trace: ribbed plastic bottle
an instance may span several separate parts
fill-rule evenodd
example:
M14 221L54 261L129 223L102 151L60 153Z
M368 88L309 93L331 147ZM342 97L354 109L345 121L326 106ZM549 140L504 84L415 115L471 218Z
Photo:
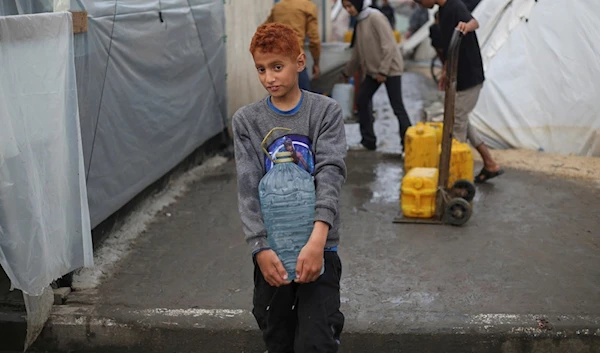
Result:
M279 257L288 275L288 280L293 281L296 277L296 264L300 252L310 237L314 226L315 206L315 187L312 175L302 168L294 163L290 152L280 152L275 154L274 165L261 180L259 184L259 196L263 218L267 233L267 239L270 247Z

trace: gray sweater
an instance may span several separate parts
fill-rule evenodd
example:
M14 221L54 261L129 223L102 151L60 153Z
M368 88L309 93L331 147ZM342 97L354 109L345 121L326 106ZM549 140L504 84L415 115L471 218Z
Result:
M316 195L315 221L322 221L330 225L326 247L338 246L340 222L338 203L341 187L346 178L346 140L341 107L333 100L327 97L304 91L304 97L298 111L290 115L279 114L269 107L267 98L239 109L232 118L232 123L238 183L239 210L247 243L253 253L261 249L269 248L259 200L258 185L267 170L267 165L261 142L273 127L291 128L291 131L276 131L271 137L266 146L277 141L282 141L281 137L293 135L301 136L311 143L314 160L314 169L313 174L315 179Z

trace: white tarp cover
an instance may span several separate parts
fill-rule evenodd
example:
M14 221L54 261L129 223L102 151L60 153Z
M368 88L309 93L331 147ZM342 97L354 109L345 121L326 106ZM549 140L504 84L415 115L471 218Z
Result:
M600 1L582 0L483 0L475 10L474 15L480 22L479 36L484 62L486 80L477 105L470 120L486 136L486 141L493 147L539 149L554 153L600 156L600 67L600 47L597 42L600 37Z
M2 65L0 72L0 262L14 286L29 295L39 296L53 280L79 267L92 265L92 246L77 98L73 49L73 39L70 12L46 14L0 17L0 61Z
M226 129L228 121L227 114L224 4L222 0L71 0L70 11L88 11L88 32L74 35L75 47L75 63L86 176L92 228L96 226L169 171L197 148ZM19 9L41 11L57 4L52 0L0 0L0 15L18 14Z
M161 177L202 144L227 128L224 5L222 0L149 0L127 1L103 0L77 0L88 13L89 32L75 36L77 77L92 226L96 225L120 208L145 188Z

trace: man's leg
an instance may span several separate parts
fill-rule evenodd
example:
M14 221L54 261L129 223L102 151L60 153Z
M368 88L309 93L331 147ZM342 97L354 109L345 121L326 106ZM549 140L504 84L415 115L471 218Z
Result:
M362 138L361 144L368 149L375 150L377 145L377 141L373 126L374 122L373 119L371 101L374 94L380 85L376 80L369 76L367 76L361 84L357 103L361 136Z
M337 353L340 342L340 337L344 324L345 317L340 311L340 282L342 267L337 252L326 251L324 255L325 271L315 282L298 285L298 301L297 306L298 322L294 353Z
M483 177L485 179L502 174L501 168L493 158L489 150L480 137L478 131L469 123L469 115L476 105L482 86L483 85L479 85L464 91L457 92L455 104L455 114L454 137L461 142L467 142L467 137L481 156L484 163L484 171L487 171L487 175ZM476 178L482 179L482 172Z
M307 70L307 68L306 68L301 72L299 74L299 79L298 77L299 83L299 88L303 90L309 91L311 90L310 79Z
M255 260L254 279L253 314L262 333L265 344L269 353L294 353L294 338L296 329L297 319L296 313L293 307L296 296L296 291L292 284L277 288L269 285L264 278Z
M460 142L465 143L467 142L468 122L470 112L474 109L478 97L479 91L475 87L467 90L456 92L455 105L455 112L453 132L453 137Z
M389 99L393 110L398 120L399 124L399 130L402 150L404 150L404 140L407 129L411 126L411 122L403 104L401 76L394 76L392 77L388 77L386 81L386 86Z
M467 130L467 138L476 149L481 156L483 160L485 169L491 172L496 172L501 169L498 164L493 158L488 148L485 144L481 138L479 133L475 127L469 122Z

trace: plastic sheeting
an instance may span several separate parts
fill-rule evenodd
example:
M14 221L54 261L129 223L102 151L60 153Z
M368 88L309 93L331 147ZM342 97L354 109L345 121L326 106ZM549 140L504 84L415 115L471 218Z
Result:
M600 36L600 2L585 0L563 0L545 1L525 0L485 0L476 8L474 15L480 22L479 35L486 74L486 80L477 105L471 117L472 123L485 135L487 143L496 148L515 148L540 149L548 152L600 157L600 88L597 84L600 79L600 47L596 44Z
M222 0L171 0L149 1L79 0L88 14L88 32L75 36L77 78L92 227L98 224L171 169L202 144L226 129L226 70L224 36L224 5Z
M58 0L0 0L0 16L23 14L30 14L46 12L52 12L54 8L54 1L60 1Z
M74 35L78 95L87 183L92 227L97 225L170 170L206 141L224 131L227 125L224 2L220 0L147 0L126 1L106 0L71 0L71 11L88 11L88 32ZM40 10L32 7L40 1L46 4L57 2L40 0L1 0L30 6L32 11ZM0 14L16 14L8 12L0 6ZM54 0L62 3L67 0Z
M80 267L92 265L92 248L76 90L72 27L69 13L54 13L22 16L0 17L0 60L2 67L0 74L0 262L14 286L29 295L38 296L55 279Z

